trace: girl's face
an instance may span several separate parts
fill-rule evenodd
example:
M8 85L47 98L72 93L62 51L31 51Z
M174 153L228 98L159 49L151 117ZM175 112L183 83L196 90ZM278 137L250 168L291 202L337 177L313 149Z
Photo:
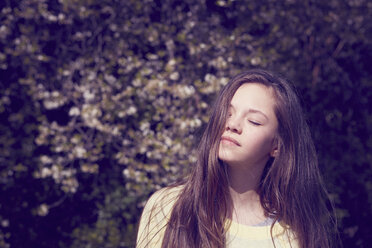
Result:
M278 122L274 111L275 99L272 89L261 84L257 83L246 83L239 87L232 98L229 109L229 114L226 123L225 131L222 135L219 150L219 158L230 166L250 166L265 165L270 156L275 156L276 150L277 149L275 139L277 132Z

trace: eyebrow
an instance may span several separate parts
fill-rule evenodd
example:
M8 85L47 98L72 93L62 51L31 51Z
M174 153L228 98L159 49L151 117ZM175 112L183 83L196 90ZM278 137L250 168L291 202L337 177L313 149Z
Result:
M267 121L268 119L268 118L263 112L256 109L249 108L248 110L244 112L244 114L249 113L253 113L262 115ZM233 105L231 104L230 103L229 107L235 109Z

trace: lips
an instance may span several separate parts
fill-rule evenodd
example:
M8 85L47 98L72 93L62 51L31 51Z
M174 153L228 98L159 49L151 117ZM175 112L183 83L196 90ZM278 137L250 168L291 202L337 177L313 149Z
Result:
M231 142L232 143L238 146L241 146L239 142L234 139L230 137L224 136L222 136L221 141Z

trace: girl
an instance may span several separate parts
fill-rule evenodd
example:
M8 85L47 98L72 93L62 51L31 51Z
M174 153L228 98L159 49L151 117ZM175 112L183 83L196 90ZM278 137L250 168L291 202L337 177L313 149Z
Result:
M327 209L328 198L320 177L314 146L297 97L293 89L286 80L269 72L261 70L251 70L234 77L221 91L213 107L211 116L198 148L198 159L189 177L183 183L160 190L151 197L146 205L141 218L137 240L137 247L211 247L292 247L311 248L332 246L330 235L335 224Z

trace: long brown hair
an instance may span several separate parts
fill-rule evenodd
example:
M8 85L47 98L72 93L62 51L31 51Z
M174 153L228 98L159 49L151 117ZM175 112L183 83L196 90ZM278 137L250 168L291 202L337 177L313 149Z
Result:
M332 247L330 233L335 230L335 222L328 210L329 201L318 170L317 158L312 139L297 96L291 85L284 79L270 72L262 70L250 70L234 77L221 91L213 107L210 119L199 144L197 161L190 175L186 180L183 188L175 204L165 231L162 247L225 247L226 239L226 222L228 218L231 201L225 164L217 158L221 136L224 130L229 104L235 92L244 83L260 83L274 90L276 99L275 113L278 120L278 139L279 154L267 162L260 183L258 192L265 214L289 226L302 248Z

